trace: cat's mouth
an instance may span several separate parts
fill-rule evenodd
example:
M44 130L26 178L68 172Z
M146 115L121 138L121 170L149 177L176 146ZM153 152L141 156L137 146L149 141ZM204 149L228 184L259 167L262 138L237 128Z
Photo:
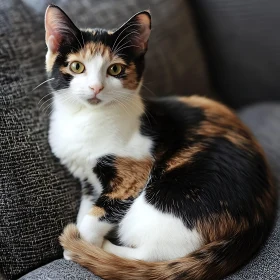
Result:
M101 101L99 98L95 97L88 99L87 101L91 104L95 105L100 103Z

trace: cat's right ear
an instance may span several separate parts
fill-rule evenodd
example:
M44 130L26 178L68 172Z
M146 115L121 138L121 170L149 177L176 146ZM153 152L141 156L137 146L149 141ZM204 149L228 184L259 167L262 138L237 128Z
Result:
M69 44L76 40L80 42L79 38L80 36L80 31L74 24L68 16L58 6L54 5L49 5L46 10L45 17L45 32L46 30L45 39L49 50L53 53L57 52L60 45L65 42Z

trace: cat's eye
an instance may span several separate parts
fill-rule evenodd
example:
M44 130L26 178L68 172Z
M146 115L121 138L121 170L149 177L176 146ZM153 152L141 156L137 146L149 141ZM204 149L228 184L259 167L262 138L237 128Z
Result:
M85 67L81 62L75 61L71 63L70 66L71 71L72 71L77 74L80 74L84 72L85 68Z
M122 64L117 63L112 65L108 68L108 74L112 76L116 76L120 74L123 70L124 68Z

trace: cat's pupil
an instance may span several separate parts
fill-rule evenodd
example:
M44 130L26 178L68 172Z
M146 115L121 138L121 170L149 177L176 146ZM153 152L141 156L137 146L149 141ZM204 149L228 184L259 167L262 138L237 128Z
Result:
M75 66L76 70L79 70L80 66L80 64L78 63L76 63L76 68Z
M117 72L118 68L115 64L113 67L113 71L116 72Z

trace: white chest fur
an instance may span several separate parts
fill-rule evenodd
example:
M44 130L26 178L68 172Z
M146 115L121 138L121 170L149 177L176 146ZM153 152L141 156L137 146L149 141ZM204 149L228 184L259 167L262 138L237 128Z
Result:
M99 109L74 106L60 102L60 99L55 99L53 111L50 123L49 136L49 140L53 153L60 159L62 164L66 165L72 174L81 180L87 180L96 187L99 192L103 189L99 181L94 174L92 170L96 163L97 159L103 156L111 154L123 157L132 157L138 159L143 158L150 154L152 142L149 138L145 137L140 134L140 118L143 108L131 107L131 110L124 110L116 106L110 106Z

